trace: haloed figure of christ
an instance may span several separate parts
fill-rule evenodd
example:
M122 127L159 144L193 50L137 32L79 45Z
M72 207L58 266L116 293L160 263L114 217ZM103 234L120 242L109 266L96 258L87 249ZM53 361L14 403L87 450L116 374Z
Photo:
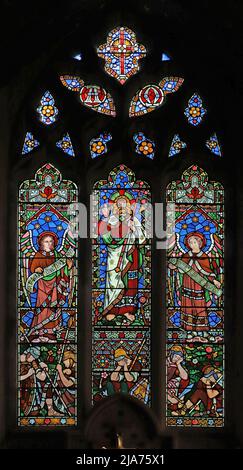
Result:
M107 250L106 285L104 303L104 309L101 316L110 322L119 316L125 318L131 323L134 321L138 305L138 288L139 278L143 261L143 254L142 247L145 243L146 237L145 232L140 221L135 215L135 210L128 197L123 195L117 197L112 205L112 209L107 206L103 206L103 216L106 218L99 222L99 232L106 246Z

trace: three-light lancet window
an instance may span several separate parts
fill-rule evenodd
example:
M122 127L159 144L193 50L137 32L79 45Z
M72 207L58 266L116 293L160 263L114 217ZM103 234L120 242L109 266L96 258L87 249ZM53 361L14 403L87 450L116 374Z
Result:
M70 225L73 203L78 201L76 184L62 178L60 172L49 163L36 172L34 180L24 181L19 190L18 318L18 421L20 425L74 425L77 421L77 362L82 359L77 356L77 299L78 287L77 242ZM183 173L181 180L171 182L167 188L168 218L172 219L172 207L174 216L174 232L168 241L167 258L167 359L166 363L167 381L167 425L190 426L223 426L224 341L223 314L224 191L219 183L209 182L206 172L195 165ZM92 247L92 389L93 403L118 392L127 393L150 406L153 395L151 384L151 257L151 240L147 235L144 215L146 204L151 202L151 192L147 183L136 179L134 173L123 164L111 171L108 180L98 181L94 187L93 219L95 236Z
M150 130L149 119L144 126L144 115L161 112L164 101L180 94L184 79L176 76L155 77L154 83L143 83L135 94L133 88L125 117L131 123L130 144L134 157L130 165L120 151L121 158L113 161L112 146L115 139L114 124L119 111L112 88L114 77L122 86L137 74L147 51L128 27L117 27L110 32L106 42L97 48L98 57L105 60L104 72L110 86L104 88L96 81L88 83L79 76L62 75L58 84L62 92L68 96L69 90L76 93L81 103L80 110L88 118L98 116L99 130L90 135L87 152L91 162L97 164L89 174L93 182L91 186L82 188L82 197L79 192L83 175L77 173L76 160L80 158L71 132L55 133L55 147L63 158L55 163L47 157L44 165L38 164L37 156L31 178L23 180L19 187L18 210L17 308L18 348L18 398L17 416L19 426L76 426L78 422L78 403L80 399L78 370L81 362L88 358L79 354L78 302L83 273L83 251L78 252L78 239L73 229L74 204L88 200L93 183L93 205L90 209L93 235L90 257L92 276L89 287L91 309L83 313L90 319L91 331L89 342L92 347L92 376L85 379L92 382L90 403L94 404L117 393L125 393L149 406L153 406L154 391L151 378L164 369L167 379L163 392L166 403L167 426L222 427L224 422L224 192L222 184L216 181L196 161L183 167L182 174L173 178L170 166L170 184L162 188L163 199L156 202L167 204L168 221L173 227L166 244L166 266L161 263L160 270L165 273L166 292L157 292L166 306L166 320L161 314L161 324L166 325L163 335L166 340L166 354L162 355L162 349L157 351L158 369L152 371L152 337L154 279L156 275L151 268L156 251L145 208L154 200L156 177L163 178L156 159L161 158L154 133ZM60 104L52 90L44 90L36 108L40 126L45 126L49 133L60 118ZM182 117L192 129L206 119L207 110L199 93L191 93L180 110ZM175 127L173 138L170 134L168 144L168 165L183 152L187 153L188 143ZM21 158L28 159L41 148L42 142L38 135L26 130ZM216 166L222 151L217 135L213 132L204 143L205 151L212 153ZM70 103L75 101L74 94L70 92ZM99 125L103 120L107 123L107 127ZM109 165L101 166L109 158ZM122 147L120 140L116 145Z

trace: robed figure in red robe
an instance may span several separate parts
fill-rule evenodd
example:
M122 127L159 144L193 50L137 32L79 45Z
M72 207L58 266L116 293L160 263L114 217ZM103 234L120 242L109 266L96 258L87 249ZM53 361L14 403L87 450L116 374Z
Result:
M178 269L179 287L177 294L181 311L181 327L188 331L209 331L207 309L212 303L212 292L217 289L220 289L221 284L217 279L217 270L212 267L212 263L208 255L202 250L206 243L205 237L199 232L194 232L188 234L185 238L185 245L189 250L180 259L184 264L185 268L190 267L191 269L189 274L188 269L182 269L170 263L169 268L173 270ZM207 284L205 288L205 281Z

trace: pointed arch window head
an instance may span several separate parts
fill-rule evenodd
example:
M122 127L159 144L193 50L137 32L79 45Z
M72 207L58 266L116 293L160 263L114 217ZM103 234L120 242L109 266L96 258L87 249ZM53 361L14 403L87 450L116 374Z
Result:
M181 180L171 182L166 189L168 221L175 217L174 233L170 240L167 256L167 425L174 426L222 427L224 422L224 305L223 292L224 270L224 190L220 183L208 181L208 174L195 164L182 174Z
M150 350L151 296L151 250L150 241L147 236L144 215L144 210L146 203L150 202L150 192L148 184L143 181L136 181L134 173L124 165L120 165L111 172L107 180L98 181L93 188L94 208L93 217L95 225L95 236L93 240L93 290L92 294L93 302L93 403L116 392L124 392L142 400L146 404L150 404Z
M70 204L77 201L77 187L72 181L63 180L60 172L49 163L38 170L33 180L27 180L22 183L19 190L18 225L18 298L17 302L18 320L18 420L19 426L74 426L77 421L76 391L77 381L77 341L76 332L77 310L77 243L70 226Z
M74 57L72 58L78 61L81 61L82 59L82 53L81 52L76 54L75 54L71 57Z

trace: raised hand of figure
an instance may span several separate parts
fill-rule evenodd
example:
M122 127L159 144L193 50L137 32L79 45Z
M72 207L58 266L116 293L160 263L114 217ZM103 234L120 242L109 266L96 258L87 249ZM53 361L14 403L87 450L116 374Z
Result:
M221 283L219 281L215 280L213 282L216 287L219 288L221 287Z
M174 270L178 268L174 265L170 263L169 262L169 268L172 270Z
M133 220L129 220L128 225L131 230L131 231L135 231L136 227L135 229L134 221Z
M124 361L124 369L126 369L127 371L128 365L130 365L131 361L131 360L127 358L125 358Z
M102 210L102 214L103 214L105 218L109 217L110 213L110 208L106 205L104 205L101 210Z
M73 263L72 259L67 258L66 261L67 266L70 271L71 267L72 269Z
M62 372L62 365L61 364L57 364L56 368L58 372Z
M41 267L37 267L35 270L36 273L43 273L43 268Z

